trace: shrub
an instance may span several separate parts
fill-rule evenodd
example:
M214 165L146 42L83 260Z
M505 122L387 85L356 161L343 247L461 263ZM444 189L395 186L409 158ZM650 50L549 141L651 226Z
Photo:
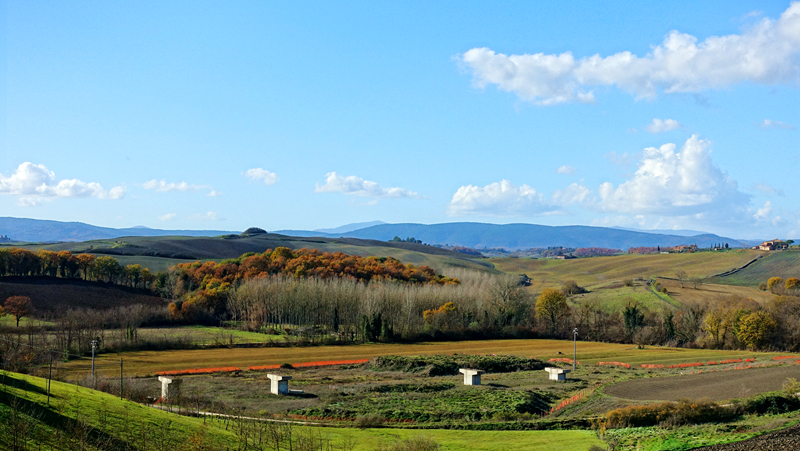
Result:
M797 397L797 394L800 393L800 381L794 378L787 378L783 385L783 389L786 394L791 397Z
M355 421L356 427L363 429L366 428L374 428L379 427L384 423L384 418L377 414L372 414L370 415L358 416Z
M572 280L564 281L564 284L562 288L562 292L567 296L572 295L586 293L586 290L582 287L579 286L576 282Z
M419 436L417 437L406 439L398 442L389 447L384 447L382 446L377 449L380 451L437 451L440 449L440 445L431 439L426 437Z
M747 400L739 406L747 413L752 414L776 414L794 411L800 409L800 399L788 396L782 393L766 393Z
M623 281L623 285L627 287L632 287L634 283L633 280L634 279L626 279Z
M762 282L761 282L758 287L758 289L762 291L766 291L767 290L767 286L766 283Z
M767 286L768 290L773 293L777 293L783 287L784 283L784 279L780 277L772 277L768 279Z
M732 409L720 406L708 400L694 401L683 399L675 403L667 402L644 406L631 406L612 410L606 414L605 427L610 428L641 427L660 425L664 427L672 427L681 425L725 421L729 420L737 416Z
M372 369L383 371L424 372L431 376L457 375L460 368L470 368L482 370L489 373L497 373L519 371L534 371L544 369L545 365L541 360L506 355L492 356L470 355L436 355L432 356L385 356L377 357L372 360Z

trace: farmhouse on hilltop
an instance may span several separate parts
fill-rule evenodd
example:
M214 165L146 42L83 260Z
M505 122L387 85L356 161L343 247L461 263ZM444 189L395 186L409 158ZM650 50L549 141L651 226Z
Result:
M781 240L777 240L766 241L756 247L760 250L769 251L787 249L789 244Z

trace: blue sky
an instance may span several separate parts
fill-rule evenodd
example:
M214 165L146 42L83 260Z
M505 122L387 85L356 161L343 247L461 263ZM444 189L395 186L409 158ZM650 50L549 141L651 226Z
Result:
M313 229L366 221L437 223L459 221L620 226L644 229L688 229L709 231L739 238L800 238L800 3L778 2L510 2L63 2L9 1L0 10L7 26L0 30L5 92L0 100L6 127L0 130L0 216L77 221L112 227L144 226L174 229Z

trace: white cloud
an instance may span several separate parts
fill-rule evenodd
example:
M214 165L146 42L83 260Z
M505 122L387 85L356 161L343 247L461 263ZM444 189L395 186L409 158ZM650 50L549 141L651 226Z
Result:
M178 216L177 215L176 213L169 213L159 216L158 215L158 219L162 221L169 221L174 219Z
M211 197L218 197L222 195L222 193L212 189L206 196Z
M365 197L394 199L405 198L422 198L419 194L399 187L389 188L384 188L375 182L366 180L356 176L350 176L344 177L339 175L335 172L326 173L326 179L324 184L316 184L315 192L319 193L334 192Z
M191 216L191 219L195 221L215 221L222 220L218 213L209 210L206 214L196 214Z
M650 133L660 133L669 131L677 129L683 126L677 121L672 119L668 119L662 120L663 119L654 118L652 122L645 129Z
M594 101L592 87L613 85L640 98L654 98L659 91L670 93L695 93L710 89L721 88L744 82L769 85L782 84L796 84L800 78L800 2L793 2L778 20L763 18L740 34L724 36L712 36L699 43L696 37L676 31L671 32L645 56L640 57L626 51L605 57L598 55L576 59L571 52L547 55L543 54L505 55L486 48L473 48L458 56L459 62L472 71L474 85L480 89L493 84L503 91L512 92L524 100L541 105L549 105L575 101L589 103Z
M109 190L104 190L100 184L93 182L86 182L76 179L66 179L57 181L54 172L48 170L44 165L26 162L21 164L10 176L6 177L0 174L0 194L16 195L20 197L18 204L22 206L30 206L39 204L49 198L77 198L94 197L102 199L119 199L123 197L126 191L124 186L113 187Z
M764 119L761 123L758 124L762 130L775 129L796 130L796 127L791 124L784 123L780 121L776 121L768 119Z
M454 195L447 209L447 214L451 216L479 215L498 216L517 216L560 213L560 209L545 203L542 195L533 188L525 184L517 186L506 180L481 187L470 185L460 187Z
M574 166L563 165L557 169L557 173L560 174L566 175L570 175L574 174L576 170Z
M589 204L594 201L591 196L593 192L583 184L573 183L563 189L557 190L553 193L552 200L555 205L565 206L575 204Z
M609 181L599 187L600 200L598 205L601 210L615 212L641 214L647 213L666 216L677 216L713 213L720 217L729 218L749 205L749 196L739 191L737 183L713 164L711 159L710 142L699 139L693 134L677 153L675 144L666 144L658 148L646 148L634 177L615 188Z
M756 212L753 216L754 219L758 220L767 218L772 212L772 206L770 201L766 201L763 207Z
M280 178L274 173L269 171L262 168L251 168L244 172L245 176L254 181L260 181L267 185L272 185L276 183Z
M766 196L772 196L776 195L781 196L785 196L785 192L781 189L777 189L769 185L765 184L753 184L752 189L760 192Z

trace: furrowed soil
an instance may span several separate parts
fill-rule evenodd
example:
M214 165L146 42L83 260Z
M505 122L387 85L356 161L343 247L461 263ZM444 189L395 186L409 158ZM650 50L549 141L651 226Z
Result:
M682 398L697 399L707 398L713 401L719 401L752 396L762 393L780 390L787 378L800 378L800 365L788 365L787 366L720 371L676 376L633 379L608 386L603 391L609 395L628 400L655 401L676 401Z
M766 434L746 440L732 443L715 445L706 447L696 448L696 450L709 451L748 451L752 450L767 451L795 451L800 449L800 425L782 430Z

